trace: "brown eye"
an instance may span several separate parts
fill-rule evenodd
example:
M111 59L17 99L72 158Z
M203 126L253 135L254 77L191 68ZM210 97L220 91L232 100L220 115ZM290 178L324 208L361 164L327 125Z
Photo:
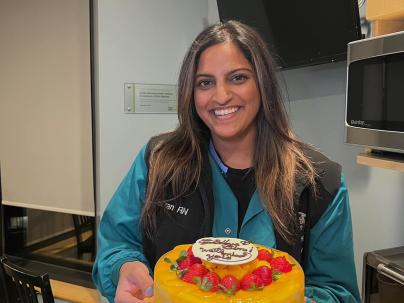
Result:
M237 84L240 84L246 81L249 78L246 75L242 74L237 74L233 76L232 75L231 81Z
M208 79L202 79L197 82L197 87L204 89L206 89L212 86L215 83L212 80Z

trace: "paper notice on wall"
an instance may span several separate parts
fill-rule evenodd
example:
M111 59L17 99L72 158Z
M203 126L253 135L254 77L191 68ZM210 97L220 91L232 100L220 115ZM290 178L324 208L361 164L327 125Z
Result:
M177 85L148 84L125 83L124 87L125 91L125 113L177 113Z

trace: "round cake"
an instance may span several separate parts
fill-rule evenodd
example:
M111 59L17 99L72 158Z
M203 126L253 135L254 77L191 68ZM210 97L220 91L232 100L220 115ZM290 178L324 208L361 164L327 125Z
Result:
M286 253L254 244L244 240L233 238L215 238L211 237L199 239L195 244L179 245L161 257L155 266L154 277L154 303L180 303L221 302L238 303L255 302L278 303L304 303L304 274L298 262Z

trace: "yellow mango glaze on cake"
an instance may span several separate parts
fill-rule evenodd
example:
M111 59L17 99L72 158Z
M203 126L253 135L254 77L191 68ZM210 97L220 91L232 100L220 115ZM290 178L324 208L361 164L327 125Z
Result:
M186 251L192 244L175 246L175 248L161 257L155 266L154 277L154 303L205 303L210 302L245 303L249 302L282 303L304 303L304 274L301 267L296 260L286 253L273 249L274 257L285 256L290 263L294 264L290 272L282 274L279 279L266 286L261 290L248 291L242 290L237 291L234 295L229 296L221 292L209 292L199 289L196 285L185 282L178 278L175 272L170 271L170 265L164 259L176 260L182 251ZM268 262L256 259L246 264L229 266L214 264L204 261L202 262L208 269L217 273L221 278L229 273L240 279L247 273L262 265L268 265ZM255 245L258 249L267 248L259 245Z

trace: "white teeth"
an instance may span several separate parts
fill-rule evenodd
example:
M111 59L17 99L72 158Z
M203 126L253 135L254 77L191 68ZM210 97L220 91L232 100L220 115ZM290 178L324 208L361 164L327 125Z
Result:
M239 107L229 107L231 108L219 109L214 110L214 114L217 116L222 116L230 114L235 112L238 111Z

